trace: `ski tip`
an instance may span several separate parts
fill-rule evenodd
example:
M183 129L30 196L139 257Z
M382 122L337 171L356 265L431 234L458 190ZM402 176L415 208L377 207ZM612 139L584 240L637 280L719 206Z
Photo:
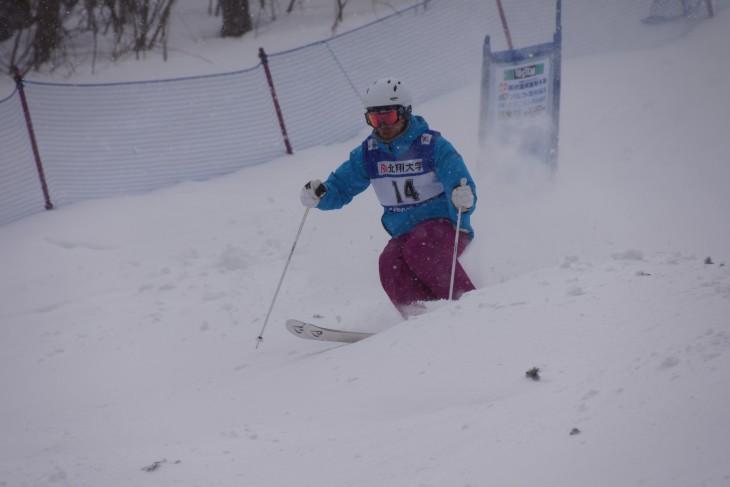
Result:
M298 320L288 319L286 322L286 326L293 334L298 335L302 335L304 332L304 323Z

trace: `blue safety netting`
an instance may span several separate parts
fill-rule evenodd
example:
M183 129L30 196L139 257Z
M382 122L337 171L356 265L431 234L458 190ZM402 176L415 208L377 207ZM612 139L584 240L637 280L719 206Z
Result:
M15 91L11 96L0 102L0 226L5 224L43 210L45 203L22 109L20 99Z

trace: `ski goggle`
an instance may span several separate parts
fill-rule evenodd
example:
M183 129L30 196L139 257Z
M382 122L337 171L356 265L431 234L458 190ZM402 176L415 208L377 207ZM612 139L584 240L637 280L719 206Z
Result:
M383 111L369 111L365 113L366 122L372 127L376 128L382 125L392 125L396 123L400 115L399 110L395 109L391 109Z

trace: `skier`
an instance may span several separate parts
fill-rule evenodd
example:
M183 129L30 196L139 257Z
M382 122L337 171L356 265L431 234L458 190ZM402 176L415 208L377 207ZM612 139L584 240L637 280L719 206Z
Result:
M432 131L423 117L411 113L411 95L406 85L395 77L376 80L367 90L364 99L366 121L373 129L371 135L359 146L350 152L349 158L332 173L324 183L319 180L308 181L301 192L301 202L305 207L332 210L341 208L372 184L383 209L382 223L391 238L379 257L380 280L384 290L398 311L406 318L425 311L424 302L448 298L449 294L458 212L462 210L457 256L464 251L474 234L470 221L476 202L475 185L460 154L439 132ZM462 266L456 262L453 293L455 300L475 288Z

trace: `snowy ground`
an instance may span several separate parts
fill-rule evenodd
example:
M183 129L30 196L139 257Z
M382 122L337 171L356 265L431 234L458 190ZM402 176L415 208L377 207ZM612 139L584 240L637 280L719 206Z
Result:
M386 240L374 195L369 191L340 212L310 212L260 349L254 345L304 211L298 201L298 190L307 179L326 176L361 139L320 147L211 181L184 184L141 196L94 201L54 210L0 228L0 486L289 486L294 485L371 486L730 486L730 415L730 230L729 99L725 88L730 75L730 9L682 39L661 49L568 60L564 66L560 170L552 183L500 150L485 156L476 143L478 84L415 108L460 149L477 177L480 199L475 222L477 238L463 260L480 287L456 304L437 303L429 314L402 323L379 286L375 262ZM380 334L357 344L344 346L303 341L288 334L282 324L289 317L312 319L321 323ZM540 368L540 382L524 376L531 367Z

